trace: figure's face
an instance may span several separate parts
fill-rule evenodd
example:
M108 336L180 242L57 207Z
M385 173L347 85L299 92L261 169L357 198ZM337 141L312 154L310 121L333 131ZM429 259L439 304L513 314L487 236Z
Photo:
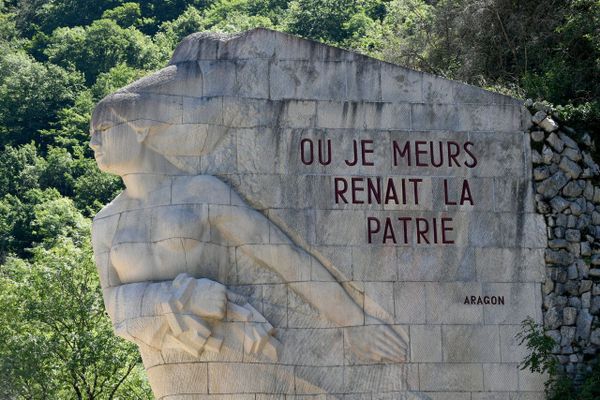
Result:
M143 138L140 138L140 133L135 131L127 122L116 123L111 121L92 120L90 146L94 152L95 159L100 170L122 176L126 174L139 172L143 162L144 147Z

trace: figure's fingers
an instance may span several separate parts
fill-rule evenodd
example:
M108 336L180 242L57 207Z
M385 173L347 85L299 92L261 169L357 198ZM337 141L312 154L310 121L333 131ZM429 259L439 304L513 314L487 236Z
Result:
M384 329L383 334L398 346L406 350L407 346L407 345L404 340L402 340L398 334L390 327L385 327L388 329Z
M404 361L404 356L402 352L395 351L392 349L380 345L376 347L377 351L381 356L381 358L389 360L395 362L400 362Z
M399 346L395 343L391 342L388 338L384 336L380 336L375 339L375 345L379 348L384 348L389 351L393 353L401 353L405 350Z

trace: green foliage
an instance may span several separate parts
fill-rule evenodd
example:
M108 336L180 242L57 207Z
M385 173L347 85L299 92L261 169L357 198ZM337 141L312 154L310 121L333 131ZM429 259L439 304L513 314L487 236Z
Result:
M363 10L364 1L346 0L293 0L288 4L288 8L283 25L288 32L299 35L304 37L311 38L330 43L340 43L346 40L352 36L352 32L347 29L347 24L353 16Z
M160 52L152 40L134 27L123 28L114 21L107 19L101 19L95 21L87 27L61 28L56 29L49 38L47 46L44 53L50 61L61 66L74 68L83 73L88 84L92 84L100 73L107 72L112 68L123 63L135 68L151 70L161 65Z
M83 81L81 75L75 72L66 70L54 64L35 61L32 57L21 51L7 51L0 54L0 145L26 143L36 139L36 131L47 128L56 120L58 110L72 104L82 86Z
M35 248L31 261L10 258L0 268L0 337L5 338L0 343L0 384L8 398L57 399L62 398L99 399L150 399L149 387L137 372L140 368L138 357L131 344L115 337L112 332L112 326L105 313L97 273L93 262L89 240L73 242L69 228L60 231L51 248ZM46 210L45 214L64 209L65 205L63 198ZM53 226L53 216L41 215L46 224Z
M586 374L583 382L579 387L575 385L574 381L561 369L557 359L553 352L556 345L555 341L550 337L545 335L544 328L538 324L531 318L528 318L522 322L521 329L517 336L520 345L525 344L529 352L521 364L521 369L527 369L532 372L547 374L548 378L545 384L546 388L546 395L548 400L590 400L597 399L600 394L600 363L597 359L590 372Z
M544 329L531 318L527 318L522 322L521 331L516 335L520 345L525 344L529 353L521 364L521 369L525 369L542 374L547 373L554 376L558 371L558 363L552 351L556 344L552 338L545 335Z

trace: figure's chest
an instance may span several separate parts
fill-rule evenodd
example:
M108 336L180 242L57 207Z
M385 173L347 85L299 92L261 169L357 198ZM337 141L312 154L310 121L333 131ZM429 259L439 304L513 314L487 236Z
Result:
M200 241L208 241L210 236L210 226L208 222L208 207L204 205L171 205L125 211L120 214L114 235L110 241L111 247L118 244L129 243L151 243L156 244L173 239L192 239Z

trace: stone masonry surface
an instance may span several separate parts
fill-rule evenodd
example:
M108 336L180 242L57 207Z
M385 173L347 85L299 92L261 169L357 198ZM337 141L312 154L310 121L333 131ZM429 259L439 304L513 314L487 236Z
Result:
M258 29L238 35L192 34L179 45L167 67L124 88L100 102L93 113L91 144L101 169L123 176L126 190L96 215L93 226L94 250L108 312L117 333L138 345L157 399L273 400L278 399L375 399L542 400L544 377L517 368L525 352L514 337L526 316L542 323L542 283L546 282L546 321L565 342L565 355L579 357L576 339L598 341L592 323L599 309L596 262L590 228L600 223L595 207L600 195L586 180L597 167L545 116L537 115L538 125L553 132L531 134L546 147L532 152L528 133L532 115L515 99L270 30ZM588 269L580 257L591 257L592 268Z

